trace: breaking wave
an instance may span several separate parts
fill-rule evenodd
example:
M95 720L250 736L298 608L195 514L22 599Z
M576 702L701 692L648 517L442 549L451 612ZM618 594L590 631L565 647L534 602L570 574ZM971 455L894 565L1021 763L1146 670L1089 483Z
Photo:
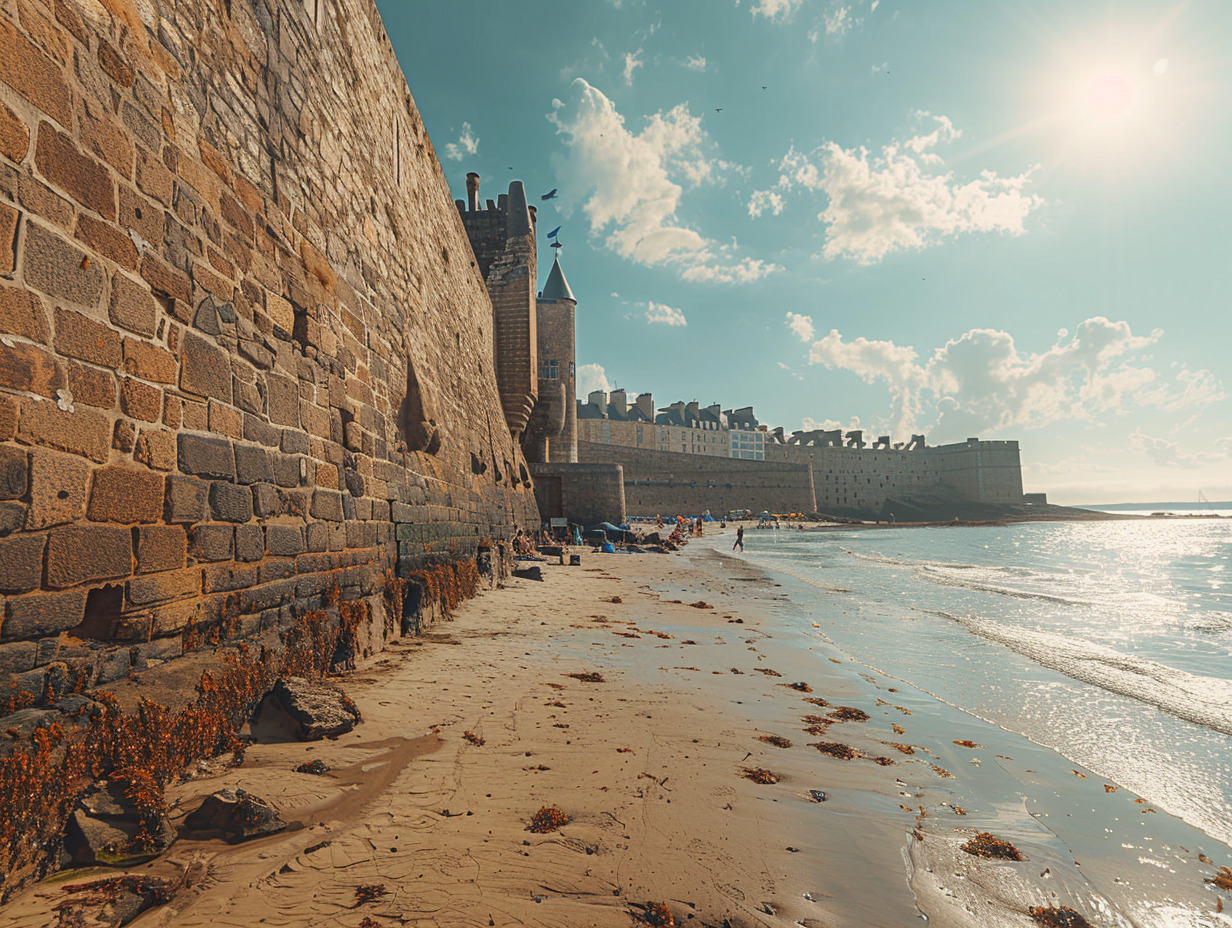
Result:
M1152 705L1181 719L1232 736L1232 680L1189 673L1152 660L1130 656L1086 640L1011 626L980 617L935 613L957 622L976 635L1001 644L1036 663L1079 681Z

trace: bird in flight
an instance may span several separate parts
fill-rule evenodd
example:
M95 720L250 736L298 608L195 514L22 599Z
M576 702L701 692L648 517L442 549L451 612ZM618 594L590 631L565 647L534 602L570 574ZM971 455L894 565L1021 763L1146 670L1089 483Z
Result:
M716 108L715 111L717 113L721 113L723 108L719 107L721 108Z
M557 197L557 188L553 188L552 190L545 194L541 196L541 200L544 201L552 199Z

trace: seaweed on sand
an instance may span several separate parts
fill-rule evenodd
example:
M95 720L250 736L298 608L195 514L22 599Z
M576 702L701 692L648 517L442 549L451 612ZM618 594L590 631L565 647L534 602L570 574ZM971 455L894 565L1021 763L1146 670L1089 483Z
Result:
M990 859L1021 861L1025 859L1021 852L1009 842L999 838L987 832L977 834L959 848L970 855Z
M858 752L843 743L823 741L809 744L820 752L839 759L848 760L852 760L859 756Z
M1092 928L1089 922L1079 913L1068 907L1041 907L1033 906L1028 908L1028 912L1034 921L1048 928Z
M544 806L532 818L526 830L539 834L544 834L556 831L571 821L570 817L554 806Z
M1232 892L1232 868L1225 866L1220 866L1216 872L1214 877L1208 878L1207 882L1217 887L1226 891Z
M741 770L744 777L758 784L767 785L778 783L781 778L778 774L763 768L753 768L743 767Z
M476 746L481 746L485 744L485 739L469 731L465 731L463 737L466 741Z
M356 906L375 901L381 897L389 893L384 884L362 884L356 888L355 892Z
M582 682L593 683L601 683L605 682L603 676L597 672L588 672L586 673L575 673L565 674L565 676L573 678Z
M778 684L780 685L794 690L799 692L810 693L813 691L811 686L804 682L793 682L795 683L783 684Z
M867 721L870 717L867 713L857 708L846 706L838 706L830 714L830 718L836 721L851 721L860 722Z
M793 745L790 740L784 737L775 735L765 735L759 736L758 740L779 748L789 748Z
M756 672L762 673L767 676L776 677L780 677L783 675L778 672L772 669L768 668L755 668Z
M640 920L656 928L675 928L676 923L673 915L666 904L659 902L642 904L642 912L640 916Z

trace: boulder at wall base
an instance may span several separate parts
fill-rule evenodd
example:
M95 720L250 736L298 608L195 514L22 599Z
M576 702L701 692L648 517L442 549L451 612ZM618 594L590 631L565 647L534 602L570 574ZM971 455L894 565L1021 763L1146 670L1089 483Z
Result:
M278 680L266 702L266 708L272 703L287 714L295 724L301 741L313 741L328 737L335 737L350 731L362 718L358 708L343 692L331 686L297 677Z
M264 799L238 788L221 790L207 797L199 808L184 818L183 831L195 838L220 837L233 844L282 831L288 826Z
M123 782L101 780L79 797L66 824L63 844L65 863L69 865L105 865L128 866L151 859L170 845L177 835L166 816L161 817L154 845L147 847L134 846L133 842L140 829L140 814L135 804L126 795Z

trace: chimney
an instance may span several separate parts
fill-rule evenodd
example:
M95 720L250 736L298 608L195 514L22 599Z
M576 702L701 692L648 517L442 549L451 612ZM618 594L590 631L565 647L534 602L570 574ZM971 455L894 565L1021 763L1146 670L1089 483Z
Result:
M474 172L469 172L466 177L468 200L468 207L469 211L477 211L479 208L479 198L480 176Z
M600 390L598 391L593 391L588 394L588 403L597 407L602 412L606 415L607 397L604 391Z
M637 397L636 406L639 409L649 422L654 422L656 417L656 412L653 401L653 397L651 393L643 393Z
M621 416L627 415L628 407L626 391L623 389L618 389L611 392L609 398L609 403L617 409Z
M688 413L692 420L696 421L700 419L700 409L699 404L696 400L687 404Z

